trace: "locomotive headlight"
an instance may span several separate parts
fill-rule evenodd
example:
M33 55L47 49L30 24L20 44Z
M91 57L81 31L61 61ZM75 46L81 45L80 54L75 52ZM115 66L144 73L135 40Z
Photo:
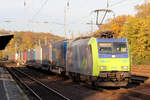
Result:
M102 70L106 70L106 66L103 66L99 68Z
M128 66L122 66L123 71L124 70L127 70L128 68Z

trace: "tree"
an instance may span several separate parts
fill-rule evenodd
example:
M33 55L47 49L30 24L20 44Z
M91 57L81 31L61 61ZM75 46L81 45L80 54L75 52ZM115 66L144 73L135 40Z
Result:
M123 29L125 29L123 33L126 33L126 36L130 44L131 50L131 54L133 58L133 62L134 61L133 63L139 63L139 64L144 63L149 63L150 55L150 40L149 42L150 34L150 19L148 16L146 19L140 18L133 18L127 22L124 26L125 28Z
M136 5L135 8L137 12L135 16L136 17L141 18L145 18L150 15L150 3L146 3L148 4Z
M115 37L119 37L123 35L120 35L123 33L121 33L124 27L124 24L131 18L133 18L129 15L121 15L123 16L119 16L113 19L109 22L106 24L102 25L101 30L104 31L109 31L107 30L112 31L115 33Z

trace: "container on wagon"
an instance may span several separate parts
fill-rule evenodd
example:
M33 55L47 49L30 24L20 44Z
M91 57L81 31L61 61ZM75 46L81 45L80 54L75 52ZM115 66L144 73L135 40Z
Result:
M29 49L27 50L26 63L29 64L30 64L30 60L31 60L30 56L31 52L30 54L31 50Z
M33 51L33 62L36 62L36 53L35 49L31 50Z
M23 57L24 65L26 63L27 59L27 50L26 50L24 51L23 52Z
M88 45L88 43L90 39L83 39L79 40L72 42L69 46L67 50L67 54L66 67L67 65L66 70L69 72L74 72L86 75L92 75L93 71L92 73L93 69L92 67L93 65L93 61L91 47L92 46Z
M41 46L39 46L35 48L35 51L36 59L35 63L40 64L42 64L42 50Z
M57 41L52 44L52 61L54 65L61 67L65 67L66 63L66 55L67 41L65 40L59 40L61 41Z
M52 46L50 45L44 45L46 46L42 46L42 65L51 65L52 63Z

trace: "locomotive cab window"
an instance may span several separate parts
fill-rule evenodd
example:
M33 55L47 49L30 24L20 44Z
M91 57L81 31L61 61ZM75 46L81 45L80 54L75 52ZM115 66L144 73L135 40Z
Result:
M113 43L113 49L114 53L127 53L127 47L126 43Z
M98 45L99 49L99 53L104 54L114 54L127 53L127 47L126 43L123 43L117 42L115 43L99 43Z
M112 43L99 43L99 52L102 53L112 53Z

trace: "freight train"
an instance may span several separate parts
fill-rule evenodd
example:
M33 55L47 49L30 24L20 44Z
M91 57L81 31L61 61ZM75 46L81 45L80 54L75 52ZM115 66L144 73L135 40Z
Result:
M63 75L67 75L74 81L78 82L83 81L89 83L90 83L95 86L108 86L115 87L126 86L130 80L131 75L130 74L131 68L130 57L129 46L126 38L120 38L116 39L112 38L96 38L92 37L92 38L81 39L70 42L66 40L57 41L51 44L33 49L27 50L18 54L18 59L26 64L26 66L31 67L36 67L42 69L48 70L54 72L56 72Z

